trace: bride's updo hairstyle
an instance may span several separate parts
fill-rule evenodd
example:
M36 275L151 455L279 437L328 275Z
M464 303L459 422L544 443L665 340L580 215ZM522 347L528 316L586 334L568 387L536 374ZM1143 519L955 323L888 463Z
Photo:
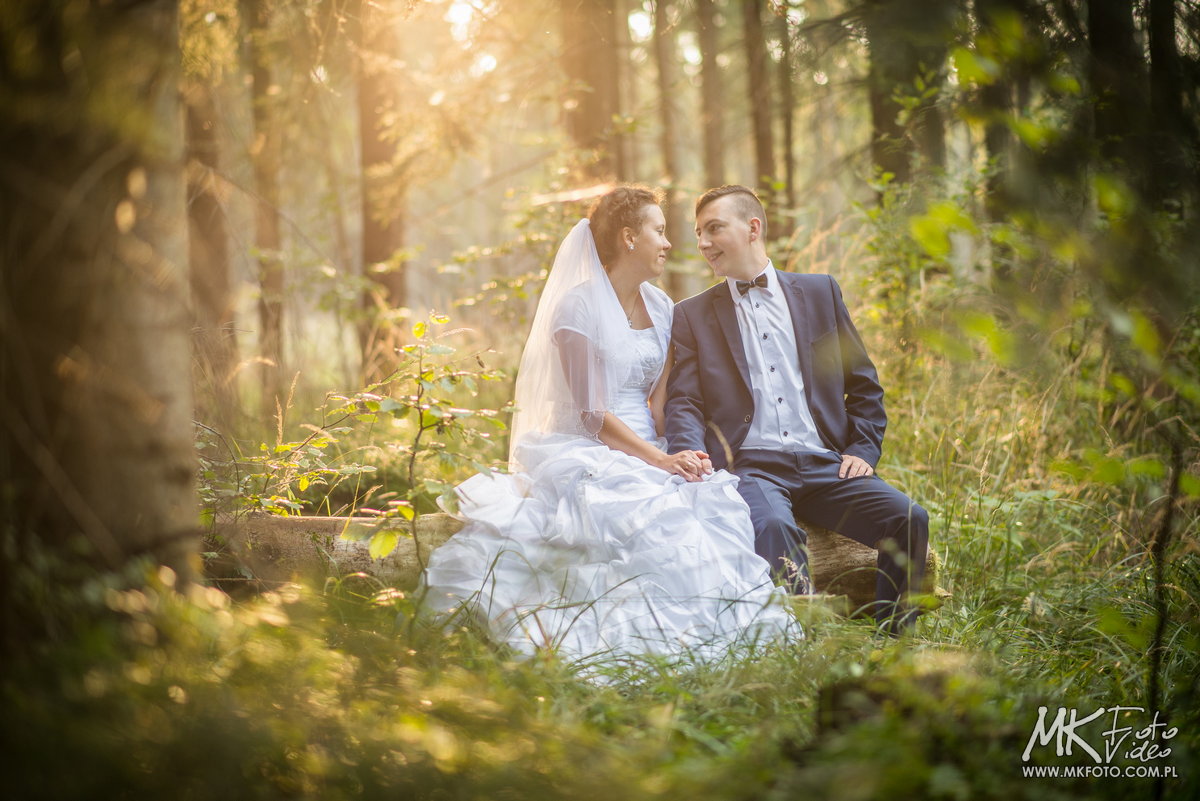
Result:
M594 203L588 214L593 236L601 263L607 270L614 263L622 247L621 232L626 227L638 231L644 221L643 209L649 205L660 205L663 197L662 192L643 185L622 185L607 193Z

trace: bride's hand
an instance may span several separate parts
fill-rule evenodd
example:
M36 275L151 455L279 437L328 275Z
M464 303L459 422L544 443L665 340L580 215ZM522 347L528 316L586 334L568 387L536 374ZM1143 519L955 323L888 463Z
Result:
M673 474L678 475L691 482L700 481L707 475L712 473L712 466L708 454L701 451L689 450L684 450L674 454L664 454L659 467Z

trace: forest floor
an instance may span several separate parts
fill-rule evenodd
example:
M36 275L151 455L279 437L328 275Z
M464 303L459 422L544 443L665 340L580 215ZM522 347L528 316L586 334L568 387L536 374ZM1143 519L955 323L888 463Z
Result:
M333 799L828 799L1192 799L1200 797L1200 558L1195 481L1170 494L1170 469L1149 436L1131 436L1113 424L1112 401L1088 392L1077 370L1013 371L982 363L963 367L922 357L909 368L883 359L891 424L880 473L927 508L950 599L899 641L876 636L869 622L804 610L805 639L734 654L718 664L678 665L647 659L597 666L570 665L549 654L523 660L493 646L472 626L445 627L422 616L417 598L360 575L307 585L286 583L236 599L211 585L178 589L171 571L142 566L143 574L95 578L76 596L31 579L30 590L63 623L52 645L5 667L0 745L8 766L4 793L10 798ZM1150 552L1164 530L1173 534L1159 563Z

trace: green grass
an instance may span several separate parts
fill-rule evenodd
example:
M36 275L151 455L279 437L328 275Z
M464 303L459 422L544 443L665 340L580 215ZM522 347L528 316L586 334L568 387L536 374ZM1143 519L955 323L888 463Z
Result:
M445 629L422 617L415 601L359 576L331 581L322 587L290 587L239 603L203 586L176 593L169 574L151 571L142 590L104 578L72 598L74 627L47 648L5 665L0 750L6 757L5 798L112 799L368 798L397 799L957 799L1152 798L1154 779L1023 779L1020 760L1040 707L1148 706L1155 586L1148 550L1165 508L1166 475L1110 469L1154 457L1152 437L1123 437L1112 425L1112 410L1076 364L1045 374L946 361L929 352L908 360L901 380L895 354L875 342L892 417L881 472L930 509L949 602L920 620L912 636L898 642L877 638L863 621L813 614L804 639L710 665L679 667L648 659L584 670L546 655L525 662L493 646L471 625ZM1196 499L1181 497L1165 577L1167 609L1159 707L1178 729L1169 761L1181 775L1162 784L1166 799L1192 799L1200 795L1200 606ZM1042 750L1041 764L1082 764L1079 754L1060 760Z
M1020 756L1039 705L1087 707L1141 702L1143 656L1095 611L1138 585L1136 570L1050 592L1036 612L1018 602L1028 585L1000 586L1004 600L966 592L920 623L914 636L900 643L875 637L861 622L835 619L811 625L808 639L721 664L681 669L646 659L612 667L597 681L549 656L523 662L491 647L470 626L445 631L417 617L414 602L352 579L321 591L293 587L236 605L213 589L195 588L181 596L155 575L145 590L107 590L103 602L115 614L82 627L74 644L10 674L4 685L4 748L11 761L6 783L16 798L706 798L739 799L919 797L946 798L1144 797L1145 781L1053 783L1019 779ZM1196 627L1171 626L1178 655L1168 666L1168 706L1180 730L1177 763L1188 767L1197 744L1195 700L1182 701L1195 672ZM1196 777L1166 788L1182 799Z

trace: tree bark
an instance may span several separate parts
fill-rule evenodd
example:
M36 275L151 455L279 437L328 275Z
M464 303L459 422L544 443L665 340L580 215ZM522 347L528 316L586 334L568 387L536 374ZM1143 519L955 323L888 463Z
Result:
M32 44L24 75L9 84L10 98L23 113L0 115L0 446L0 538L0 646L29 648L29 639L63 632L55 615L78 581L95 569L119 569L140 555L172 568L180 579L188 581L199 545L188 330L182 119L178 90L177 10L174 1L79 6L61 0L13 7L4 23Z
M753 131L756 177L756 185L767 209L768 221L768 236L774 235L778 232L776 207L773 184L777 178L773 146L770 79L764 27L762 20L763 0L742 0L744 35L744 44L747 61L748 93L750 100Z
M639 79L638 70L631 60L633 45L628 22L632 0L614 0L614 44L617 67L617 113L622 120L614 137L615 170L618 177L623 180L635 180L640 175L637 140L633 131L624 120L624 115L637 108L637 83Z
M222 429L229 430L235 426L237 409L234 375L237 362L237 348L226 222L217 176L220 167L219 148L216 132L218 118L211 87L202 80L188 81L185 89L188 226L188 262L192 303L196 386L208 388L212 409L204 409L199 397L197 412L202 419L211 417Z
M679 150L679 129L677 109L674 101L676 53L673 28L669 21L670 0L656 0L654 7L654 52L658 77L661 132L660 147L666 192L665 209L667 237L674 244L683 244L686 227L684 204L678 185L680 175L681 157ZM675 299L681 299L686 295L685 276L678 271L669 271L666 276L668 293Z
M780 100L779 114L782 124L782 149L784 161L783 179L785 196L784 201L786 208L780 217L787 220L790 228L794 225L794 214L797 203L795 189L795 179L794 126L795 106L793 68L793 35L788 15L790 3L785 2L779 19L780 29L781 55L779 66ZM785 233L780 230L777 234Z
M985 199L986 212L991 222L998 222L1004 218L1008 206L1004 199L1014 138L1007 120L1013 112L1012 84L1006 75L981 88L980 99L987 119L984 132L984 145L992 170L987 177ZM1002 15L1016 12L1017 0L976 0L976 13L982 34L990 36L1002 35L997 30L997 23Z
M990 222L1000 223L1005 221L1028 183L1028 155L1011 131L1010 119L1024 113L1028 101L1029 65L1020 59L1014 58L1005 64L1003 73L991 83L981 88L979 98L985 119L984 146L991 168L985 182L984 210ZM975 10L978 17L980 36L991 38L999 48L1010 19L1028 20L1031 14L1030 0L976 0ZM1011 283L1016 253L1011 246L995 242L990 244L990 280L995 290Z
M564 99L564 123L568 134L577 149L589 155L580 169L585 177L596 179L615 178L617 166L613 150L613 118L619 113L618 72L617 50L615 46L615 5L613 0L569 0L561 6L563 70L568 82Z
M1125 0L1091 0L1087 5L1088 40L1090 53L1089 75L1092 90L1094 131L1103 158L1110 162L1123 162L1132 173L1136 183L1143 177L1143 160L1144 122L1147 109L1145 102L1145 70L1135 36L1132 4Z
M359 66L357 92L361 176L362 262L363 275L378 288L365 290L361 300L361 318L358 329L364 382L380 378L379 362L383 345L377 320L386 309L405 307L408 303L406 264L397 262L395 254L405 246L406 234L405 204L406 192L396 182L390 166L395 159L395 146L390 138L386 118L396 110L397 98L391 88L398 76L388 67L395 61L398 45L388 16L375 10L371 3L363 2L359 4Z
M870 49L868 89L872 121L872 152L874 163L881 171L893 174L898 183L912 180L914 161L919 158L924 168L942 168L945 164L944 123L936 103L936 92L930 92L940 84L955 6L954 0L868 0L863 10ZM907 111L896 97L897 90L912 97L913 108Z
M701 119L703 135L703 158L705 183L710 189L725 184L723 94L720 68L717 61L720 52L719 33L716 23L715 3L711 0L696 0L699 46L701 53L701 94L702 98Z
M1149 0L1149 34L1151 99L1154 139L1150 169L1151 196L1162 202L1178 199L1182 188L1195 185L1196 176L1184 154L1188 145L1195 145L1194 129L1184 113L1183 102L1185 93L1183 68L1176 41L1176 0Z
M253 146L251 150L255 197L255 234L260 292L258 307L259 333L262 419L269 420L276 414L277 405L284 402L282 377L284 370L282 325L283 321L284 275L281 254L281 225L279 211L280 131L273 96L271 66L267 50L270 34L270 14L267 0L243 0L246 19L251 27L247 45L252 83Z

